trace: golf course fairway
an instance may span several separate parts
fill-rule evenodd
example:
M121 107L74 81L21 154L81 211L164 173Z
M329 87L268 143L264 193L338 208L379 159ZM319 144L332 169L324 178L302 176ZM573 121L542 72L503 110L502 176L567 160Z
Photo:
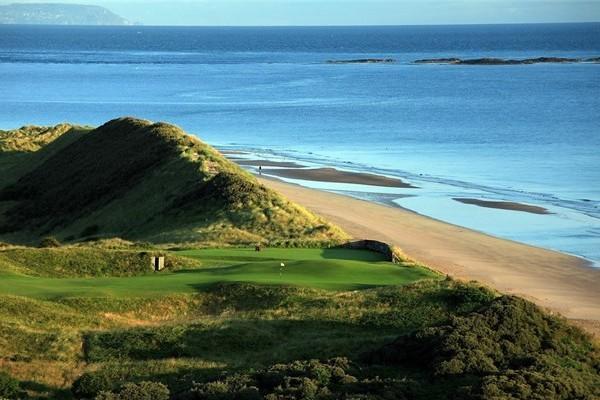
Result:
M402 285L439 276L426 269L412 265L403 266L384 261L383 256L370 251L343 249L265 249L259 253L251 249L235 249L188 250L172 252L180 256L191 257L201 262L202 268L158 272L129 277L63 278L36 277L2 272L0 282L0 293L43 299L56 299L70 297L122 297L163 295L169 293L192 293L219 282L247 282L274 285L290 285L335 290L355 290L379 286Z

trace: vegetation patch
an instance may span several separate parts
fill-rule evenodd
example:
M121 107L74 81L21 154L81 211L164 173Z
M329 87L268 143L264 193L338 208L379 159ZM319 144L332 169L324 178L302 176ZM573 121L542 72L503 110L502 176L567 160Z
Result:
M60 124L52 127L26 126L10 131L4 131L0 130L0 152L34 152L39 150L74 128L74 127L68 124Z
M40 248L8 247L0 251L0 356L0 390L6 390L4 397L26 399L213 399L218 400L275 399L394 399L405 400L594 399L599 397L600 355L589 337L560 319L547 314L525 300L504 296L475 283L462 283L443 277L408 261L392 264L383 253L339 248L234 248L157 251L129 241L108 239L83 245ZM165 255L169 268L158 273L151 271L150 255Z
M417 330L366 356L368 362L408 366L431 372L431 379L459 383L454 394L460 398L471 399L591 399L600 395L600 354L587 335L557 318L544 313L532 303L516 297L504 296L465 316L453 316L446 324Z
M101 392L96 398L96 400L169 400L170 396L169 389L164 385L159 383L143 381L138 384L129 383L122 386L118 391L112 392Z
M0 372L0 398L4 398L8 399L17 398L21 393L19 381L13 378L5 372Z
M114 276L131 276L150 273L154 271L149 259L153 255L165 255L165 252L155 251L146 251L124 250L117 251L96 247L60 247L48 246L44 248L14 248L0 251L0 273L7 270L30 276L51 277L91 277ZM167 270L174 271L186 268L196 268L200 266L200 261L169 254L165 261Z

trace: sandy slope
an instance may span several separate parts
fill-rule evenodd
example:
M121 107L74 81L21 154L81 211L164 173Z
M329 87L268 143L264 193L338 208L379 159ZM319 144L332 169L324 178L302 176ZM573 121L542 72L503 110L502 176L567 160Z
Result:
M589 330L599 334L600 308L600 269L591 268L586 261L575 257L507 240L500 239L475 231L442 222L396 207L386 206L282 182L273 178L260 178L261 182L337 224L356 238L377 239L398 245L410 256L442 272L461 279L476 280L489 285L505 293L516 294L530 299L543 306L559 312L570 319L576 319Z

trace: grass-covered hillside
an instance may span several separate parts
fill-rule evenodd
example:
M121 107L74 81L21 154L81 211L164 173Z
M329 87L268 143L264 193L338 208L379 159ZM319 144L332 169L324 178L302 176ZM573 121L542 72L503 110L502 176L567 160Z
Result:
M60 150L90 131L90 128L75 126L64 124L48 127L26 126L10 131L0 131L0 171L0 189L15 182L22 176L38 167L45 161ZM0 204L0 211L3 205ZM9 206L4 203L4 207Z
M71 242L100 237L117 237L161 243L245 243L268 242L272 244L307 245L338 243L346 237L341 231L297 205L259 184L254 178L209 146L171 125L127 118L110 121L93 131L61 125L53 128L28 128L0 134L0 164L9 172L0 181L0 240L12 242L33 242L46 235L53 235L64 241Z
M45 249L11 248L0 251L0 396L12 399L144 399L161 400L316 399L485 400L516 399L597 399L600 394L600 355L588 336L559 318L548 315L526 300L500 295L474 283L466 284L447 279L411 263L391 264L374 252L344 249L294 249L268 248L257 254L253 249L205 249L162 253L169 261L167 270L156 273L141 261L154 250L130 248L117 250L82 246ZM106 265L114 265L114 274L107 272Z
M76 128L68 124L60 124L52 127L26 126L10 131L4 131L0 130L0 151L5 152L34 152L39 150L60 137L69 131Z

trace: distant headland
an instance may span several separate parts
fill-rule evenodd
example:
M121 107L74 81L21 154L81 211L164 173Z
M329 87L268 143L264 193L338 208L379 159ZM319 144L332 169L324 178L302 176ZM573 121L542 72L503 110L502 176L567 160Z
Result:
M25 24L48 25L132 25L132 23L124 18L103 7L92 5L47 3L14 3L6 5L0 5L0 24Z

